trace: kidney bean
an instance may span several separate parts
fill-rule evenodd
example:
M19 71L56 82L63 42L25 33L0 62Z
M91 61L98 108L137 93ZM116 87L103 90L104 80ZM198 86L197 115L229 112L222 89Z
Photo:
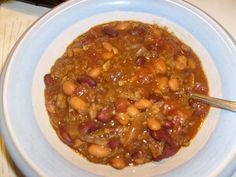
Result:
M120 146L121 144L120 139L118 138L112 138L108 143L109 147L112 149L114 149Z
M94 41L95 37L96 38L92 33L88 33L79 43L74 44L74 47L83 47L83 46L88 44Z
M150 134L155 140L160 141L165 141L167 144L172 145L173 143L173 141L170 135L167 130L168 129L161 128L160 130L154 131L150 131Z
M161 112L166 115L167 114L172 113L170 112L174 111L179 107L177 103L174 102L169 99L167 99L166 101L165 99L163 106L161 108Z
M58 137L66 144L70 146L74 145L73 144L73 141L68 133L64 127L59 127L57 131Z
M174 145L170 146L166 145L163 150L162 154L159 156L155 158L153 158L153 160L158 161L164 158L168 158L168 157L172 156L177 153L180 148L180 147Z
M200 116L202 116L206 114L209 108L209 106L207 104L193 100L194 99L190 99L189 102L190 105L193 109L194 107L194 110L193 115Z
M199 82L196 82L194 86L193 90L199 93L203 93L204 94L205 93L206 94L208 90L207 91L207 87L203 84Z
M166 120L162 123L162 127L168 129L172 128L173 127L173 123L171 121L167 120Z
M134 35L141 35L145 34L146 31L144 27L142 26L137 26L133 28L128 30L129 34Z
M118 35L118 31L114 28L110 26L105 26L102 28L102 32L108 36L111 37L117 37Z
M98 120L104 123L106 123L112 120L112 119L114 115L113 114L113 110L110 108L107 108L103 109L99 111L98 112L96 118Z
M154 93L150 95L149 94L148 99L154 103L156 103L162 100L162 97L161 96Z
M50 75L52 74L46 74L44 77L44 82L46 86L46 87L51 86L54 84L54 80L52 76Z
M191 52L191 48L188 46L184 44L182 44L181 47L182 50L187 53Z
M94 80L91 76L85 75L80 75L77 80L78 83L86 83L91 87L96 87L97 83L96 80Z
M93 121L85 121L87 122L82 122L84 123L80 124L79 129L81 133L87 134L97 130L100 128L101 128L101 124L97 123Z
M146 60L147 59L143 56L137 56L135 60L135 63L140 66L143 66L145 64Z
M126 112L129 105L129 103L127 99L125 98L118 98L115 103L115 108L117 112L125 113Z

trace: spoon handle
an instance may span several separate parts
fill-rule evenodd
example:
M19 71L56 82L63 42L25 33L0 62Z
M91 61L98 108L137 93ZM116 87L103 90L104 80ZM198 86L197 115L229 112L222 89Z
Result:
M193 99L195 99L209 104L213 106L225 109L236 112L236 102L232 101L225 100L221 99L208 96L200 94L192 93L191 92L190 97Z

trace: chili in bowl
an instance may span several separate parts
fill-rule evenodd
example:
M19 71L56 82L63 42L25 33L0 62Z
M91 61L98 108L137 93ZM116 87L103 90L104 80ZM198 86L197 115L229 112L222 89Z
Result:
M77 176L168 176L184 177L213 176L221 175L235 154L235 128L236 120L233 113L210 108L206 105L189 99L188 91L192 91L216 97L221 97L234 100L236 96L232 90L235 86L236 80L235 62L236 50L235 45L232 40L222 28L203 12L183 1L160 1L150 0L146 1L120 0L113 1L105 0L101 1L87 0L83 1L71 0L55 8L35 23L21 39L12 51L1 75L1 129L8 149L16 163L26 176L48 176L52 177Z
M203 103L191 100L188 92L197 92L208 94L208 85L200 60L191 48L180 40L166 28L162 28L158 26L134 21L115 21L93 27L73 41L67 48L66 52L53 65L50 72L44 76L45 88L45 102L50 121L58 136L63 142L84 156L89 160L96 163L109 164L113 167L120 169L126 167L163 159L172 156L183 146L188 146L208 113L209 106Z

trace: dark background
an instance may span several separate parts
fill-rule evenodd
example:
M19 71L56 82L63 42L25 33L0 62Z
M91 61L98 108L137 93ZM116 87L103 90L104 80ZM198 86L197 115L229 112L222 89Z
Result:
M55 6L67 0L17 0L19 1L28 3L32 4L46 7L50 7L50 8Z

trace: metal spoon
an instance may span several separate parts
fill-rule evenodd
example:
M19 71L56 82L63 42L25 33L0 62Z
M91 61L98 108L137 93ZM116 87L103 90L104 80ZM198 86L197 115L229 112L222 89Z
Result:
M212 97L200 94L192 93L190 93L190 97L193 99L201 101L209 104L210 105L220 108L226 109L232 111L236 112L236 102L234 101L230 101L222 99Z

